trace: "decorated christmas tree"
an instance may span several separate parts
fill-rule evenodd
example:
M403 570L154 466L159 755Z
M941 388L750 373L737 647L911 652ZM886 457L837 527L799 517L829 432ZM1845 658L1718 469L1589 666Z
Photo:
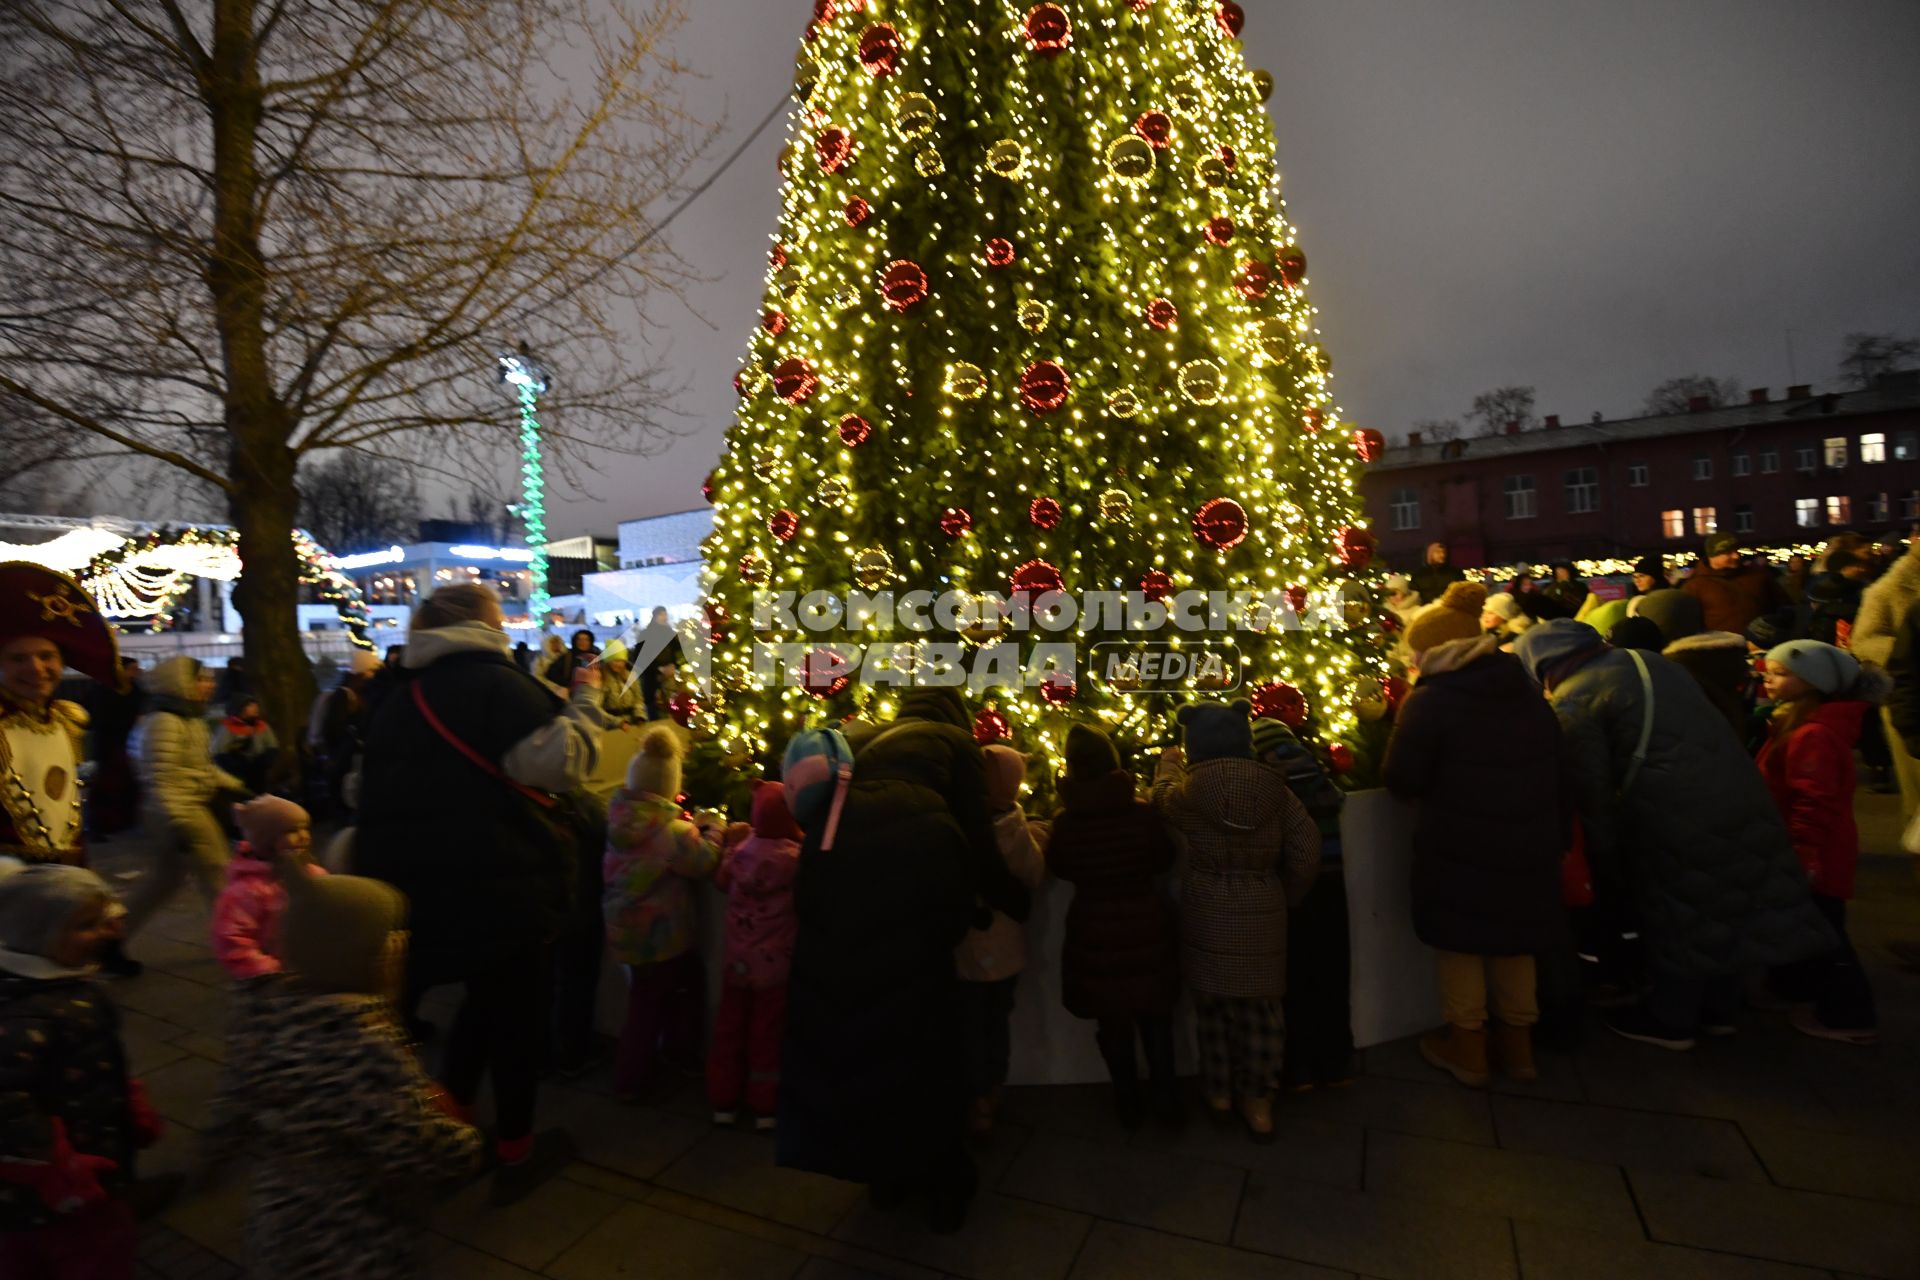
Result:
M920 678L958 647L964 671L1027 664L1027 684L979 693L979 737L1005 736L1056 758L1070 722L1095 719L1133 745L1167 741L1178 701L1222 694L1221 673L1198 663L1172 682L1109 662L1114 651L1214 649L1231 655L1227 682L1320 745L1341 768L1381 698L1388 628L1353 481L1381 437L1340 422L1306 290L1307 259L1281 206L1267 74L1247 67L1238 41L1244 14L1231 0L818 0L800 52L781 221L771 252L763 315L736 380L739 413L706 491L717 517L706 555L713 682L694 717L737 756L825 718L891 716L904 678ZM895 608L854 607L832 628L765 605L774 594L967 593L984 611L931 611L931 630L914 630ZM1214 592L1210 628L1154 627L1157 608ZM1048 607L1054 630L993 625L1004 599ZM1068 641L1082 658L1078 668L1028 663L1038 647ZM1094 593L1126 594L1127 609L1087 605Z

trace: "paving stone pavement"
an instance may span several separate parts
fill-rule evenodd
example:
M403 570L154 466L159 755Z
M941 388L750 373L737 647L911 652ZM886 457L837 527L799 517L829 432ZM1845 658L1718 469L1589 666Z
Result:
M1185 1128L1121 1132L1097 1086L1010 1090L1000 1129L977 1149L983 1188L967 1228L951 1238L928 1235L916 1215L875 1212L858 1187L774 1168L767 1137L710 1128L696 1081L678 1083L634 1106L614 1101L606 1071L543 1089L543 1119L575 1134L581 1159L519 1206L490 1210L477 1183L432 1210L421 1275L436 1280L761 1277L800 1280L951 1276L1029 1280L1333 1280L1344 1276L1384 1280L1805 1280L1920 1275L1920 974L1896 968L1882 943L1920 940L1920 883L1895 849L1897 814L1890 798L1861 794L1867 859L1852 920L1881 1004L1884 1043L1864 1049L1812 1041L1791 1031L1780 1014L1746 1013L1739 1036L1678 1055L1617 1040L1594 1022L1576 1054L1542 1054L1543 1080L1469 1093L1428 1070L1409 1041L1371 1049L1352 1088L1285 1098L1278 1110L1279 1142L1264 1149L1197 1119ZM152 966L146 977L114 984L132 1063L174 1129L142 1169L189 1172L223 1051L224 987L206 952L204 909L183 894L131 949ZM142 1230L142 1280L220 1280L243 1273L244 1185L230 1179L198 1188ZM139 844L116 840L95 854L109 874L139 864Z

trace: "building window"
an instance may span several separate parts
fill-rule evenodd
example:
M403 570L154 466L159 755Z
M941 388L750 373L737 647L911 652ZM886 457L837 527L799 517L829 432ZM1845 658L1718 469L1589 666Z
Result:
M1851 497L1841 495L1826 498L1826 516L1828 525L1843 526L1851 524Z
M1867 520L1871 523L1882 523L1888 519L1889 509L1889 493L1881 492L1869 496L1867 503Z
M1508 476L1504 483L1507 518L1511 520L1534 518L1537 514L1535 485L1533 475Z
M1635 463L1629 465L1629 472L1628 483L1630 487L1646 487L1649 482L1649 470L1646 463Z
M1709 506L1692 508L1693 531L1697 535L1707 535L1718 531L1716 508Z
M1920 457L1920 433L1902 432L1895 435L1894 444L1894 459L1898 461L1910 461Z
M1752 507L1748 504L1739 504L1734 508L1733 521L1733 532L1738 533L1749 534L1754 531L1754 519Z
M1820 513L1820 501L1816 498L1801 498L1795 500L1795 521L1797 528L1818 528Z
M1823 440L1824 466L1833 469L1844 469L1848 464L1849 456L1848 440L1844 437L1831 437Z
M1796 470L1802 473L1813 473L1816 469L1816 450L1810 446L1797 448L1795 452L1795 462Z
M1886 438L1884 433L1866 433L1860 437L1860 461L1864 464L1874 464L1886 462Z
M1713 473L1713 465L1710 457L1696 457L1693 462L1693 477L1696 481L1711 480Z
M1901 496L1900 503L1900 515L1902 520L1912 520L1920 517L1920 490L1911 490Z
M1675 509L1662 512L1661 519L1663 536L1670 540L1677 540L1686 537L1686 514L1684 510Z
M1416 490L1411 488L1402 488L1394 492L1391 508L1392 528L1397 531L1414 530L1420 528L1421 519L1419 498Z
M1736 477L1744 477L1751 474L1751 455L1745 452L1741 452L1732 455L1731 463L1732 475Z
M1591 467L1569 469L1565 474L1567 510L1571 514L1582 514L1599 510L1598 469Z
M1778 472L1780 464L1778 451L1768 450L1760 453L1760 474L1774 474Z

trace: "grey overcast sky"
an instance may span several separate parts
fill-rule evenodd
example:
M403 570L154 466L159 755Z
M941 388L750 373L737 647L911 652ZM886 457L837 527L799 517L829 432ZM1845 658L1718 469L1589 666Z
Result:
M1311 282L1347 417L1399 437L1415 419L1460 415L1478 391L1508 383L1535 384L1542 414L1631 416L1656 382L1696 372L1779 389L1793 381L1831 385L1841 336L1855 330L1920 334L1920 0L1244 0L1248 61L1274 72L1273 116L1286 198L1311 263ZM766 245L775 228L783 118L673 226L671 242L705 278L687 311L659 315L672 337L662 356L686 387L679 405L685 435L651 459L610 459L589 496L554 493L549 524L559 537L700 504L699 483L721 450L734 399L728 383L760 306ZM703 78L689 88L695 110L729 122L715 155L725 155L785 90L812 0L696 0L680 53Z

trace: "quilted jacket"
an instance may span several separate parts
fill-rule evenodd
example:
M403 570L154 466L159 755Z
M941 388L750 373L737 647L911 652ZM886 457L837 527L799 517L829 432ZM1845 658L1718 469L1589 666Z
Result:
M249 790L242 781L213 763L208 722L193 695L200 665L188 657L164 659L147 675L145 683L154 708L138 722L131 741L145 805L170 822L196 821L204 815L216 794L223 789L245 795Z
M1816 910L1784 824L1759 774L1691 675L1662 657L1643 653L1654 694L1652 730L1644 764L1626 796L1618 795L1643 725L1645 702L1641 681L1628 652L1609 650L1561 680L1554 692L1590 864L1600 890L1629 893L1639 907L1650 966L1655 974L1689 977L1731 976L1807 957L1833 947L1833 935Z
M1181 846L1179 935L1183 975L1193 991L1210 996L1277 999L1286 992L1287 913L1313 886L1321 861L1321 837L1317 827L1278 771L1249 759L1213 759L1189 768L1177 754L1161 757L1152 796Z
M1860 843L1853 809L1856 775L1853 753L1864 717L1875 710L1867 701L1837 700L1823 703L1789 733L1776 726L1758 757L1759 769L1789 830L1796 853L1814 892L1841 899L1852 898Z

